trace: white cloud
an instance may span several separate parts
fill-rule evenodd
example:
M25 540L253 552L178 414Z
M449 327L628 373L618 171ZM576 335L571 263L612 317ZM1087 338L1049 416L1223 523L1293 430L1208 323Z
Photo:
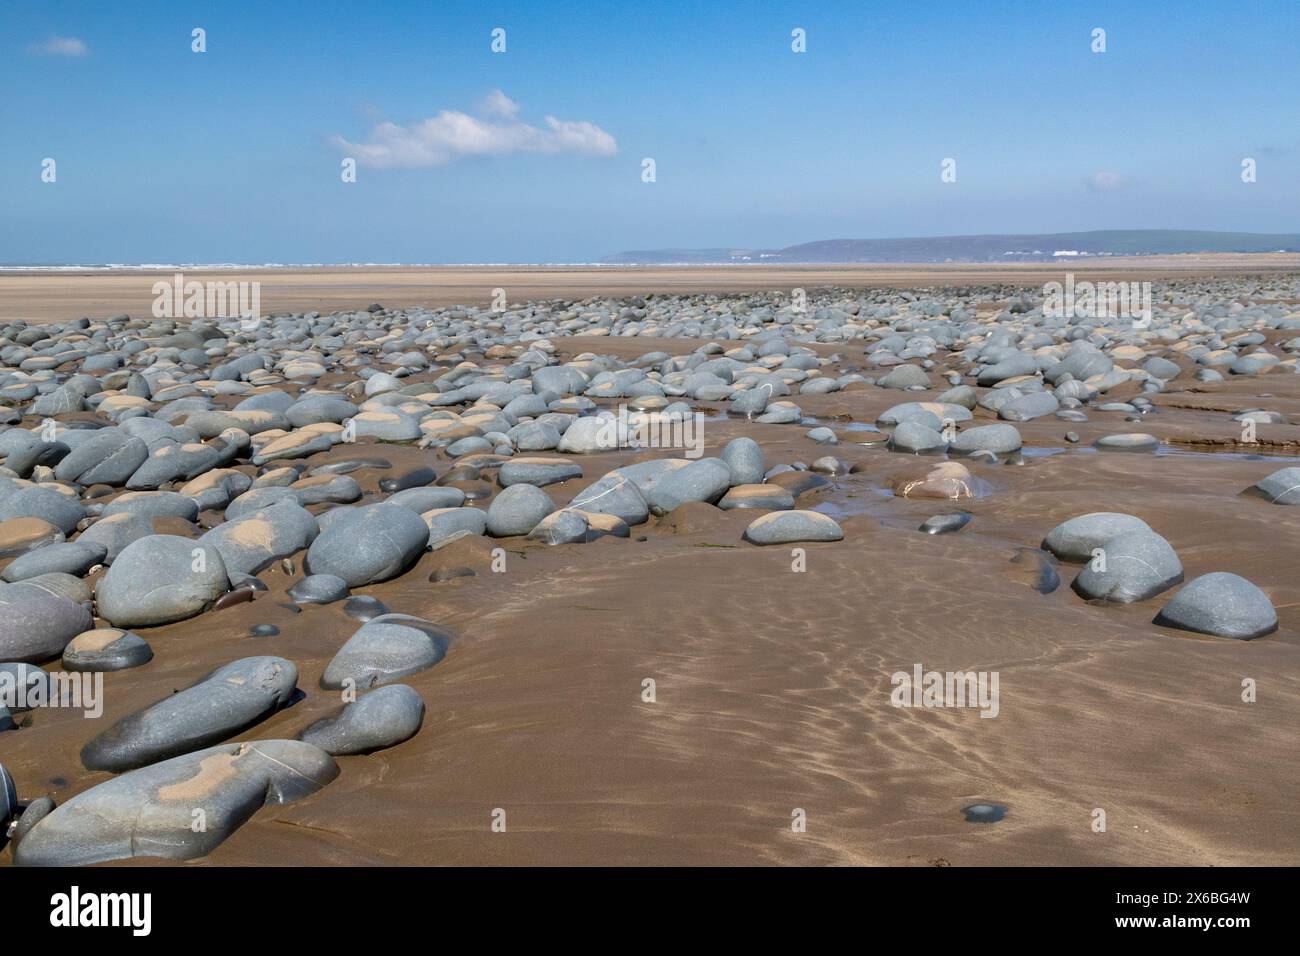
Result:
M1119 191L1127 187L1130 181L1127 177L1114 171L1102 170L1088 177L1084 181L1088 189L1094 192L1114 192Z
M30 46L29 51L37 54L76 57L83 57L89 53L89 49L85 42L78 38L53 36L44 42Z
M561 120L547 115L540 128L517 119L519 105L497 89L481 105L482 118L453 110L445 110L432 117L407 126L386 122L375 125L364 142L352 142L337 134L329 139L333 145L362 164L377 168L420 168L447 164L465 157L504 155L520 153L610 156L618 152L616 138L591 122Z
M500 89L492 91L483 101L481 105L481 112L487 115L512 119L516 117L519 111L519 105L504 94Z

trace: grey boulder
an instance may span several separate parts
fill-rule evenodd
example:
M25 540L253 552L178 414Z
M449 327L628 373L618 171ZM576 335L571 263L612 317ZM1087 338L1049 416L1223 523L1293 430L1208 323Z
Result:
M1267 595L1251 582L1235 574L1224 572L1212 572L1196 578L1184 586L1164 607L1154 620L1155 624L1201 633L1247 641L1278 629L1277 615Z
M419 731L426 707L418 692L406 685L394 684L372 690L354 702L347 704L335 715L316 721L299 734L299 739L319 747L333 756L364 754L394 746L411 738Z
M0 618L0 661L40 663L58 658L72 639L94 625L88 609L80 603L61 596L44 595L5 606Z
M18 865L53 866L85 865L134 857L159 857L182 860L205 856L232 834L263 805L288 803L318 791L339 775L336 762L320 748L302 741L267 740L247 743L230 743L187 754L112 779L73 797L41 819L23 837L14 856ZM195 810L203 810L204 827L194 827Z
M307 566L311 574L334 574L353 588L390 579L405 572L419 559L429 541L429 530L420 516L407 508L382 503L351 509L332 521L311 544L307 554Z
M444 657L450 642L450 635L430 622L417 617L400 614L383 614L368 621L353 634L328 664L321 679L321 688L362 690L391 682L433 666Z
M136 540L123 549L96 587L96 598L99 615L116 627L153 626L182 620L202 612L229 588L229 579L220 552L207 543L170 535L152 535Z
M754 520L747 528L743 535L744 539L754 544L767 545L801 542L824 542L837 541L843 539L843 531L833 519L818 512L803 510L770 512Z
M266 718L289 702L296 688L297 670L293 663L278 657L249 657L224 666L197 683L119 721L85 745L80 756L87 769L123 772L214 744L239 733Z
M486 530L493 537L502 537L528 534L542 519L556 510L554 503L544 491L532 484L516 484L506 488L492 501L487 513Z
M1183 581L1183 569L1177 555L1167 541L1153 531L1138 529L1110 538L1101 547L1101 559L1090 561L1075 579L1073 589L1085 599L1125 604L1148 599Z
M1042 542L1042 547L1061 560L1080 562L1091 560L1094 550L1103 546L1111 539L1134 531L1152 531L1146 522L1129 514L1100 512L1081 515L1063 522L1052 530Z

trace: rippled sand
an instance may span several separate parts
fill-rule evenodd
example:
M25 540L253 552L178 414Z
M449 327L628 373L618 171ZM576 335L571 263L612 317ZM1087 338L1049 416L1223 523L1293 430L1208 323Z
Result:
M1086 425L1046 419L1018 425L1032 451L1021 465L970 465L993 492L961 505L976 516L960 534L931 537L914 528L946 503L895 498L884 489L917 459L854 443L871 433L846 429L837 415L868 423L904 394L874 389L798 398L806 413L841 430L842 445L815 446L798 426L767 426L714 418L706 422L707 455L742 433L759 440L771 464L835 454L862 470L799 502L841 516L844 541L807 546L807 572L794 574L788 547L752 548L739 539L752 514L691 505L619 539L555 548L508 539L505 574L490 571L492 540L470 538L428 555L402 579L365 589L397 611L431 618L459 635L442 664L406 679L428 702L424 729L411 741L368 757L341 761L342 776L318 795L286 807L268 807L198 865L267 864L1291 864L1300 850L1295 716L1300 710L1300 514L1238 492L1288 462L1185 445L1160 455L1094 453L1085 447L1096 435L1131 428L1189 442L1231 437L1224 412L1260 404L1300 417L1300 379L1276 373L1151 397L1163 410L1137 426L1120 426L1121 414L1093 411ZM1209 570L1233 570L1262 586L1277 608L1281 629L1252 643L1217 639L1152 626L1162 598L1127 607L1090 607L1068 589L1076 569L1062 565L1062 588L1042 596L1010 558L1068 517L1098 509L1136 513L1174 545L1190 579ZM283 591L291 579L276 568L261 575L273 589L255 601L146 633L158 653L144 681L136 671L109 675L105 720L115 720L239 657L273 652L298 663L302 688L314 689L329 658L357 626L335 605L292 612ZM108 776L81 769L77 750L98 729L69 710L40 713L42 749L22 745L21 732L3 737L5 765L35 793L45 784L59 802ZM1002 709L995 720L972 710L902 710L890 706L890 675L918 663L931 670L998 670ZM243 738L289 737L337 706L330 695L313 693ZM656 349L681 353L695 341L557 339L568 355L591 348L631 357ZM586 475L546 490L560 503L596 477L645 453L575 456ZM307 462L382 455L399 467L427 462L430 453L398 446L343 446ZM965 823L960 808L984 800L1007 805L1007 817L995 826ZM1261 426L1275 453L1300 456L1300 426ZM475 576L430 584L436 570L470 568ZM241 637L258 622L281 627L276 638ZM368 493L391 471L353 472ZM1241 702L1241 681L1258 681L1258 703ZM506 809L507 833L490 831L493 809ZM793 809L807 811L807 833L791 832ZM1092 832L1094 808L1107 811L1107 833ZM1084 440L1063 452L1062 434L1072 427ZM656 681L656 703L642 702L644 679ZM1121 401L1135 392L1125 384L1107 396Z

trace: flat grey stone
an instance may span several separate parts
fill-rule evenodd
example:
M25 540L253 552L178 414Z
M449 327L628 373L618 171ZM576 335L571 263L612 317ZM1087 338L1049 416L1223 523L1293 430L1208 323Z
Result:
M948 444L939 431L918 422L909 420L896 425L887 445L891 451L914 454L936 454L942 452Z
M619 470L614 470L579 492L570 503L569 507L592 513L617 516L631 527L648 521L649 507L642 492L634 481Z
M732 486L761 483L766 467L764 455L759 445L751 438L742 436L731 441L723 448L720 457L729 469L730 475L730 482Z
M346 581L334 575L328 574L310 574L297 582L287 590L287 595L298 604L328 604L346 598L350 592Z
M115 628L102 628L84 632L76 636L64 649L62 659L64 670L71 671L107 672L132 668L148 663L153 657L153 651L147 642L136 633Z
M87 609L81 604L63 597L44 595L5 606L0 614L0 660L31 663L42 663L60 657L68 643L78 634L92 627L94 622Z
M5 582L15 582L43 574L55 572L83 576L94 566L103 563L108 550L101 544L78 541L55 543L21 555L10 563L0 575Z
M482 510L470 507L435 508L423 513L421 517L428 529L428 546L436 549L450 542L451 539L467 535L481 536L487 533L487 514Z
M291 662L277 657L248 657L223 666L195 684L121 720L86 744L80 756L87 769L123 772L218 743L253 726L288 703L296 688L297 669Z
M488 508L486 527L489 534L495 537L526 535L544 518L556 510L554 502L538 487L527 484L514 484L499 493Z
M743 536L745 540L761 545L781 544L799 542L826 542L842 540L843 532L837 523L828 516L815 511L798 510L767 513L754 520L747 528Z
M465 494L460 488L430 486L428 487L409 488L392 494L384 503L408 508L418 514L437 509L461 507L465 500Z
M0 498L0 521L16 518L39 518L57 527L66 535L73 533L79 523L87 514L77 496L34 485L17 489Z
M931 516L922 523L918 530L924 533L934 535L958 532L970 522L972 515L967 512L957 512Z
M1073 589L1085 599L1125 604L1148 599L1183 581L1183 568L1174 550L1164 538L1150 530L1137 529L1106 540L1101 548L1104 553L1105 571L1093 568L1101 561L1090 561L1075 579Z
M228 574L256 574L282 558L286 558L311 545L319 533L318 521L312 514L293 502L283 502L221 524L198 539L199 543L211 546L219 552Z
M339 713L315 722L299 734L299 739L317 746L333 756L365 754L397 745L413 737L421 726L425 710L423 699L414 689L402 684L394 684L374 689L343 707Z
M1129 514L1100 512L1081 515L1063 522L1052 530L1042 542L1042 547L1063 561L1085 562L1091 560L1093 551L1105 545L1110 539L1135 531L1152 531L1146 522Z
M1274 472L1247 489L1247 493L1280 505L1300 505L1300 467L1288 467Z
M12 840L15 850L27 833L42 819L56 808L54 801L48 796L43 796L35 799L23 810L15 828ZM3 849L3 836L0 834L0 849Z
M1019 431L1013 426L1008 424L991 424L969 428L960 432L950 447L952 451L961 454L969 454L985 450L994 454L1007 454L1021 449L1022 441Z
M0 851L8 841L8 828L10 823L19 812L19 806L15 784L9 772L0 763Z
M403 573L416 563L430 540L428 528L420 516L407 508L382 503L352 509L327 525L309 547L306 563L310 573L328 573L341 578L352 588L390 579Z
M318 791L339 775L336 762L320 748L302 741L266 740L247 743L230 743L179 756L104 782L75 796L42 818L24 835L14 859L21 866L77 866L138 857L159 857L182 860L205 856L226 839L265 804L285 804ZM195 809L203 810L205 827L193 828Z
M646 500L651 512L657 515L664 515L687 503L698 502L715 503L724 495L731 485L731 473L729 467L719 458L702 458L697 460L689 461L669 471L647 485Z
M568 459L535 457L518 457L503 463L498 472L498 482L504 488L519 484L527 484L539 487L572 479L582 477L582 467Z
M146 517L129 513L121 513L105 517L101 517L88 527L73 543L105 551L101 563L111 565L128 546L138 540L155 534L152 520Z
M123 485L148 457L148 446L144 441L116 427L100 429L88 440L80 444L55 466L55 477L60 480L76 482L84 486L94 484Z
M1127 452L1144 452L1153 451L1159 446L1160 440L1151 435L1142 433L1128 433L1103 436L1094 442L1094 446L1100 450Z
M1060 408L1060 403L1056 396L1048 392L1039 392L1023 395L1001 406L998 412L999 418L1014 422L1022 422L1053 414Z
M116 627L154 626L185 619L202 612L229 588L229 579L220 553L216 548L198 541L170 535L151 535L132 542L121 552L97 585L96 598L99 615Z
M733 486L716 505L723 511L738 509L788 510L794 509L795 499L791 492L782 486L769 484L744 484Z
M1180 589L1155 618L1155 624L1201 633L1248 641L1272 632L1278 627L1277 615L1267 595L1251 582L1235 574L1224 572L1212 572L1196 578Z
M444 657L450 642L450 635L429 621L403 614L383 614L368 621L353 634L328 664L321 679L321 688L363 690L391 682L434 666Z

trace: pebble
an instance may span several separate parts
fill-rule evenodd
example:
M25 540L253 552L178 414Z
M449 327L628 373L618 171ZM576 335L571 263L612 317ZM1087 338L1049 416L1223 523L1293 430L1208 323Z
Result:
M115 628L99 628L79 633L64 649L62 657L63 668L68 671L117 671L141 666L149 662L154 656L151 646L136 633Z
M1131 515L1120 513L1099 512L1077 516L1057 525L1042 542L1042 547L1061 560L1078 562L1091 561L1095 549L1101 548L1111 539L1123 534L1136 531L1151 532L1150 527L1141 519Z
M343 609L347 616L357 621L366 622L390 613L388 607L378 599L368 595L359 595L348 598Z
M15 850L27 833L39 822L57 807L55 803L49 796L41 796L30 802L22 812L17 822L12 839ZM3 849L3 834L0 834L0 849Z
M1151 435L1143 433L1127 433L1103 436L1094 442L1094 446L1100 450L1128 452L1142 452L1153 451L1160 446L1160 440Z
M1017 549L1010 561L1017 569L1026 573L1016 575L1032 588L1042 594L1052 593L1061 585L1056 559L1046 551L1035 548L1022 547Z
M544 518L556 510L555 504L543 490L531 484L516 484L506 488L494 498L487 511L486 524L487 533L495 537L526 535Z
M746 529L743 536L745 540L758 545L784 544L798 542L826 542L842 540L844 536L841 528L832 518L818 512L802 510L793 510L765 514L754 520Z
M0 558L10 557L44 549L50 545L64 542L65 536L62 530L49 522L36 517L16 517L0 522Z
M888 445L891 451L915 454L933 454L940 453L947 447L947 443L940 432L924 424L909 420L898 424L891 435Z
M280 560L308 547L320 533L317 520L311 513L293 501L285 501L225 522L199 538L199 544L210 546L219 553L227 571L233 579L235 574L256 574Z
M329 604L346 598L349 594L348 584L343 579L331 574L312 574L304 577L288 589L287 595L299 604Z
M420 467L405 472L400 475L382 479L379 483L380 490L387 493L394 493L427 486L433 483L437 478L435 471L428 467Z
M794 508L795 499L789 490L778 485L762 484L743 484L733 486L718 503L718 507L723 510L743 509L790 510Z
M319 791L339 775L338 765L324 750L302 741L265 740L224 744L167 759L95 785L52 810L23 835L14 858L19 866L78 866L145 856L181 860L205 856L222 843L263 805L289 803ZM205 826L191 827L195 807L203 808Z
M85 606L65 597L43 594L4 607L0 617L0 661L41 663L59 658L70 641L79 634L93 627L93 620Z
M649 516L649 506L636 483L620 471L614 470L576 494L568 506L585 512L617 516L629 526L639 525L647 521Z
M322 688L363 690L391 682L434 666L442 660L450 643L450 635L430 622L417 617L401 614L384 614L368 621L353 634L327 665L320 682Z
M981 803L967 806L963 808L963 813L967 822L978 823L993 823L1000 822L1005 816L1007 807L997 804Z
M57 542L20 555L6 567L0 577L7 582L15 582L49 573L61 573L83 576L93 567L104 562L107 555L107 548L101 544L79 540L72 542Z
M1100 571L1101 559L1089 562L1075 579L1073 589L1085 599L1121 604L1147 600L1183 581L1183 568L1174 550L1164 538L1152 531L1139 529L1108 538L1101 547L1104 557L1105 569Z
M518 457L502 464L498 473L498 482L504 488L519 484L527 484L540 487L582 477L582 467L569 460L535 457Z
M1249 640L1274 632L1278 626L1277 615L1267 595L1253 583L1235 574L1224 572L1212 572L1193 579L1177 592L1155 618L1155 624L1211 635L1242 640Z
M991 424L982 426L976 426L960 432L951 446L951 450L958 454L970 454L977 451L985 451L997 454L1008 454L1022 448L1022 440L1019 432L1014 426L1006 424Z
M165 624L191 617L204 611L229 588L229 580L221 554L216 548L202 542L168 535L148 535L127 545L97 584L95 595L99 615L115 627L126 628Z
M763 479L765 464L764 455L759 445L751 438L743 436L729 441L720 454L720 458L727 467L730 474L730 482L731 486L760 483Z
M346 704L336 715L324 718L310 725L298 735L299 739L316 746L333 756L365 754L395 746L415 736L423 721L425 706L422 698L416 691L404 684L391 684L369 691L354 702Z
M1274 504L1285 505L1300 505L1300 467L1288 467L1274 472L1248 489L1246 493L1261 497Z
M958 512L935 515L928 518L921 524L918 530L924 533L934 535L957 532L964 528L970 521L972 516L969 512Z
M288 703L295 690L298 675L296 665L279 657L248 657L223 666L199 682L121 720L91 740L80 752L85 768L120 773L220 742L253 726Z
M326 573L340 578L353 588L384 581L402 574L415 564L429 542L428 528L418 514L406 508L382 503L355 508L329 524L312 542L307 553L306 564L311 574Z

